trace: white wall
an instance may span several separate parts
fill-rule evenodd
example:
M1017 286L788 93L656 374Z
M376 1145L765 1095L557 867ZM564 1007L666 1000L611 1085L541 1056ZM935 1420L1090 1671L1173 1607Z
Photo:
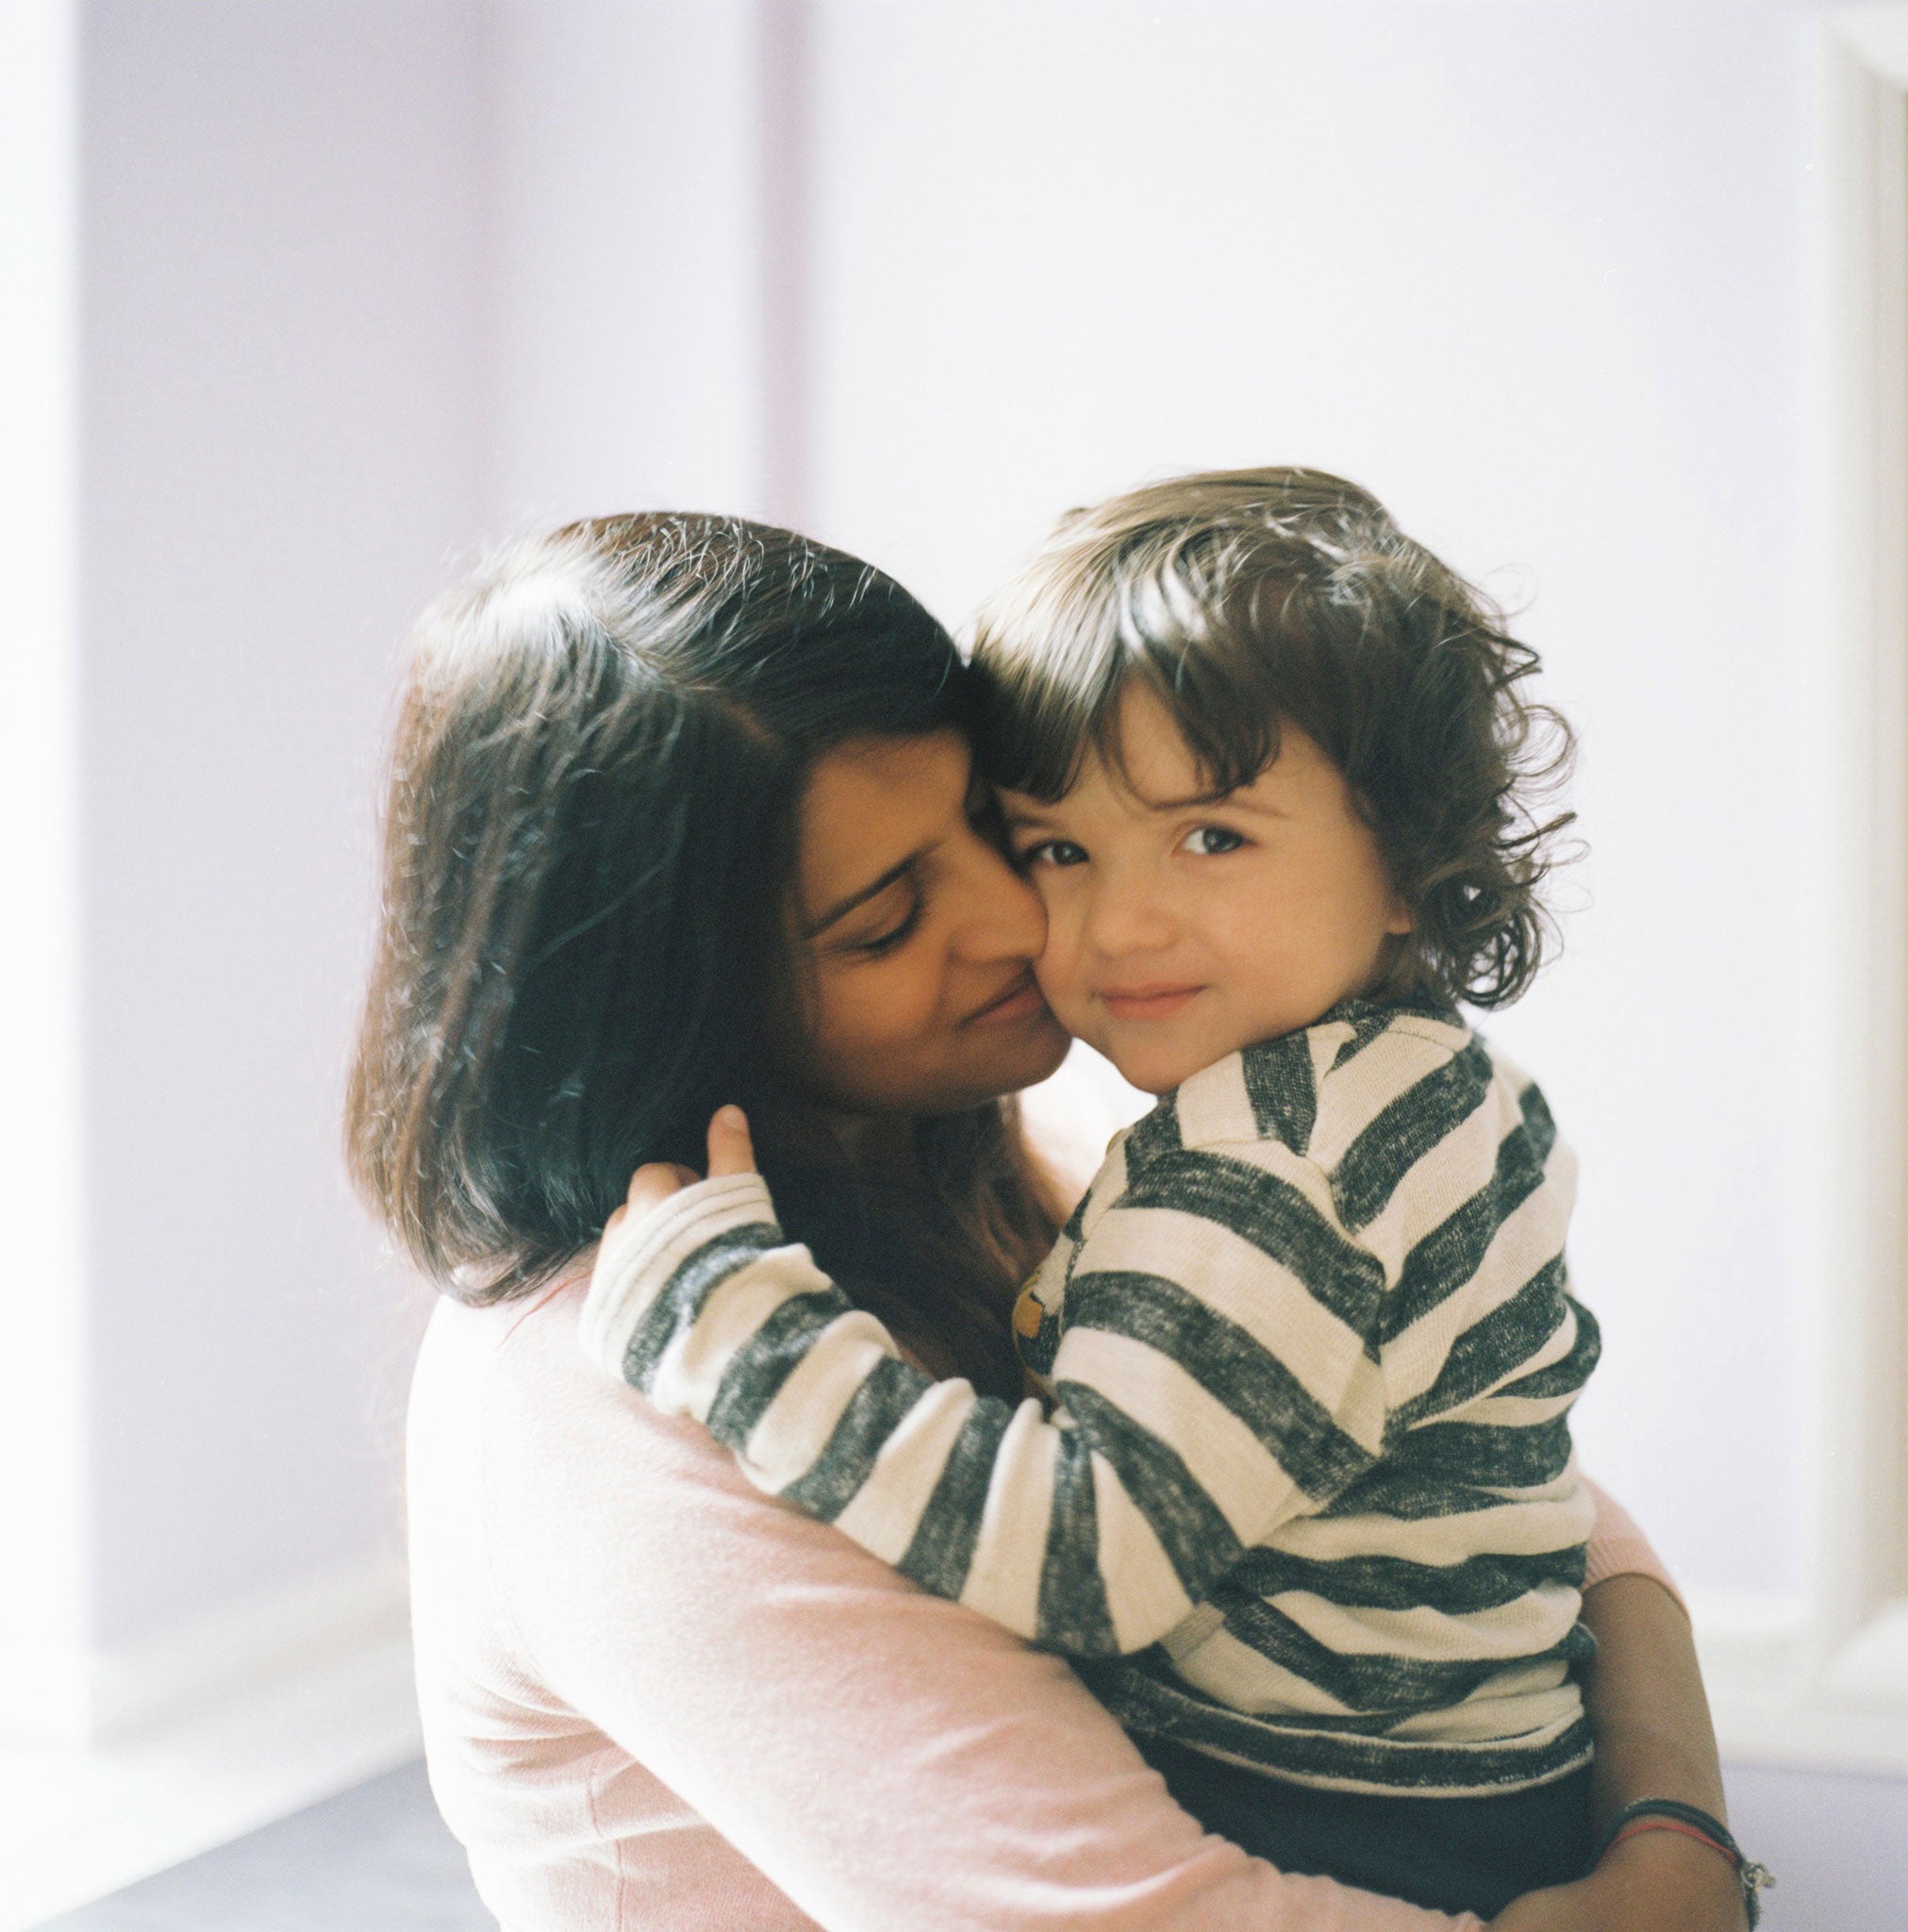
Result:
M486 68L492 192L489 264L495 331L487 406L486 478L492 525L514 531L577 516L660 506L763 514L771 509L763 435L771 371L763 338L773 294L764 276L765 153L761 111L766 82L762 8L752 0L568 0L556 9L538 0L496 0L485 9L491 52Z
M1633 1505L1689 1584L1780 1596L1801 1585L1794 1138L1800 837L1788 776L1810 722L1807 668L1799 663L1801 210L1808 75L1802 8L1723 4L1098 5L973 4L955 9L826 0L818 47L819 525L822 534L877 558L958 620L1060 508L1147 476L1199 466L1300 460L1343 471L1378 491L1408 527L1517 604L1584 744L1577 800L1594 857L1569 882L1568 952L1530 1000L1493 1025L1540 1077L1584 1163L1573 1266L1606 1331L1605 1361L1578 1413L1586 1460Z
M1312 460L1367 480L1412 528L1518 603L1585 742L1579 798L1590 844L1563 963L1498 1030L1539 1073L1585 1163L1574 1262L1609 1340L1579 1431L1594 1467L1634 1506L1689 1583L1778 1604L1804 1581L1798 1375L1810 1265L1794 1189L1806 848L1792 779L1820 716L1805 665L1800 456L1807 6L1566 0L1544 4L897 4L570 0L91 0L83 8L80 553L87 1153L86 1271L91 1635L107 1648L390 1546L396 1512L391 1441L408 1290L378 1263L336 1174L336 1082L364 949L370 806L398 633L459 550L526 522L663 502L779 512L805 490L818 532L872 556L959 619L1063 506L1177 467ZM804 42L811 20L808 110L764 115ZM815 426L811 474L791 478L775 432L799 417ZM788 258L790 188L805 189L813 254Z
M775 493L763 428L776 403L762 229L773 185L759 111L777 55L753 4L537 6L532 0L48 0L10 15L8 47L46 113L18 122L16 192L7 230L11 312L44 325L20 336L8 419L35 452L41 492L15 525L43 596L16 691L38 691L23 779L79 822L76 851L47 813L20 855L49 985L74 982L58 921L76 903L81 1066L61 1058L58 1013L23 982L21 1007L43 1016L34 1105L8 1123L34 1154L8 1171L43 1212L61 1167L60 1112L81 1124L84 1200L53 1213L34 1277L49 1310L26 1436L47 1457L34 1591L17 1617L44 1681L56 1635L73 1667L31 1719L43 1729L125 1718L156 1659L182 1678L350 1615L400 1544L398 1433L409 1351L425 1302L350 1203L338 1163L339 1091L370 936L374 799L401 637L413 612L488 537L573 513L672 502L759 510ZM58 700L73 684L80 721L68 757Z
M108 1652L238 1598L370 1561L396 1545L401 1349L416 1291L388 1272L347 1197L337 1154L340 1072L366 956L373 781L402 629L483 519L477 43L467 7L369 0L97 0L82 16L82 776L91 1641Z
M7 619L0 632L0 854L4 854L8 943L0 950L0 1006L10 1017L7 1107L0 1108L0 1217L13 1233L0 1273L11 1339L0 1357L0 1537L15 1585L0 1595L0 1657L25 1661L0 1677L0 1690L18 1727L57 1730L84 1700L85 1551L82 1301L78 847L78 776L76 213L77 32L69 0L19 0L0 11L0 576L9 588Z

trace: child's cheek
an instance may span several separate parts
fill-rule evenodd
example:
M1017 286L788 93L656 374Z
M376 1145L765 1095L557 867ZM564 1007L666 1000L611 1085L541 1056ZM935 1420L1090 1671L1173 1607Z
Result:
M1033 963L1036 977L1051 1009L1068 1031L1079 1038L1088 1019L1089 1003L1084 980L1084 964L1087 949L1084 944L1082 895L1066 888L1076 881L1070 870L1038 866L1031 873L1042 899L1047 917L1044 946Z
M1043 994L1054 1014L1070 1031L1078 1032L1077 1015L1084 1001L1077 971L1078 949L1069 944L1063 928L1057 921L1050 922L1047 943L1034 962L1034 973Z
M1056 946L1050 935L1049 941L1034 962L1035 975L1049 1005L1058 1012L1068 1001L1072 989L1072 980L1062 948Z

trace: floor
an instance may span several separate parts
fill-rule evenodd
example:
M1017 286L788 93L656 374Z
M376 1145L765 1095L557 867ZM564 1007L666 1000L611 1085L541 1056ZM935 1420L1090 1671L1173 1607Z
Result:
M194 1859L417 1759L421 1746L408 1639L402 1637L309 1665L288 1678L104 1746L0 1745L0 1932L20 1932ZM345 1921L339 1932L384 1932L380 1926Z
M1763 1932L1908 1932L1908 1779L1731 1767L1725 1772L1732 1831L1750 1856L1769 1865L1779 1883L1766 1897Z
M437 1816L421 1762L406 1766L45 1924L44 1932L495 1932L496 1924L476 1898L461 1849Z
M475 1898L460 1850L436 1816L421 1764L412 1763L42 1924L39 1932L494 1932L494 1924ZM1732 1820L1740 1841L1775 1869L1781 1883L1767 1900L1764 1932L1908 1932L1908 1781L1734 1768L1729 1774Z

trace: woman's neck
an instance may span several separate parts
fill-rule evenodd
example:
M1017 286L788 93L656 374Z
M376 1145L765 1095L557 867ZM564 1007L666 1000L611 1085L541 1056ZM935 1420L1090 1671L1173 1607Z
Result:
M755 1130L766 1160L804 1168L843 1168L868 1179L898 1186L916 1186L921 1177L914 1122L910 1117L854 1114L819 1103L785 1099L765 1109Z

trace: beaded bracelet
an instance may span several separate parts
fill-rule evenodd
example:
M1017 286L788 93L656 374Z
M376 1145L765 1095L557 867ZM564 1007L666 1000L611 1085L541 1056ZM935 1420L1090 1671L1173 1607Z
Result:
M1667 1828L1708 1844L1729 1862L1739 1879L1750 1932L1755 1932L1761 1914L1760 1892L1775 1884L1775 1878L1766 1866L1748 1860L1734 1838L1719 1821L1700 1808L1668 1799L1642 1799L1620 1809L1606 1826L1592 1863L1599 1862L1613 1846L1637 1832Z

